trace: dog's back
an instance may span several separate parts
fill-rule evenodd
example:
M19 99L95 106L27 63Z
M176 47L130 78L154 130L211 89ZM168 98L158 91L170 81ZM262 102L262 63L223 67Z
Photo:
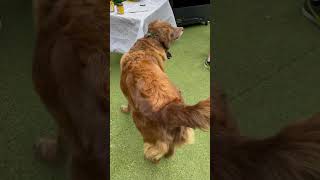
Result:
M33 77L35 88L41 99L58 124L59 137L62 134L71 147L70 151L72 158L72 173L73 179L106 179L106 174L105 169L107 162L106 154L107 150L107 113L109 102L109 74L108 70L109 64L109 27L108 8L103 0L72 1L66 0L39 0L34 2L35 7L37 39L33 67Z

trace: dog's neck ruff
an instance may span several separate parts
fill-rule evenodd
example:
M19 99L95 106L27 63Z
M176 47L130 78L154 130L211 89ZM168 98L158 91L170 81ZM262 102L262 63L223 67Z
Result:
M158 37L159 37L156 33L152 32L147 32L145 36L147 38L152 38L160 42L161 46L164 48L166 53L167 59L169 59L173 56L172 55L168 50L170 50L165 46L163 42L160 41Z

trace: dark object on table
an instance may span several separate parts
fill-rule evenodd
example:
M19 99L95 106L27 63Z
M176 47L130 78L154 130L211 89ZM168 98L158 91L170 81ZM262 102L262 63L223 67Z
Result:
M211 7L210 0L170 0L170 3L173 9L173 10L176 20L178 26L187 26L197 24L203 24L207 25L209 20L210 20L210 13Z

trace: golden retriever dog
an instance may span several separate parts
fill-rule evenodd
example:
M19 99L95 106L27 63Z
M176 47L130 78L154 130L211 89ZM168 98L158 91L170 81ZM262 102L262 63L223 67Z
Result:
M271 137L263 139L255 139L241 135L236 122L231 114L226 96L215 86L213 94L213 105L212 116L214 127L212 139L214 148L211 155L213 160L213 179L224 180L320 180L320 113L304 120L293 123L284 128L277 134Z
M173 27L167 22L156 20L149 24L148 29L148 33L142 38L137 41L129 51L121 59L121 81L120 83L121 89L129 104L121 107L122 112L131 112L135 125L143 137L144 145L144 157L154 163L158 163L163 156L168 157L172 156L175 152L175 148L184 144L192 143L193 139L193 128L209 129L210 125L210 99L201 101L195 105L186 105L183 101L180 91L169 79L164 70L164 62L167 60L168 50L171 44L181 36L183 32L183 28L179 27Z
M58 126L57 136L53 138L42 138L35 144L36 156L47 161L56 162L60 159L63 152L68 152L71 162L70 173L73 180L96 180L107 179L107 168L108 160L107 155L108 149L107 126L109 114L109 70L109 11L106 0L34 0L35 11L36 29L37 36L33 66L33 78L35 89L50 114L52 115Z

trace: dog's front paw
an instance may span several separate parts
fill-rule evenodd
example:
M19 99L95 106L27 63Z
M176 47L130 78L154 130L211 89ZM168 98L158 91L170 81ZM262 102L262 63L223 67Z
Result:
M144 157L152 162L152 163L157 164L158 164L161 158L166 154L167 154L168 150L168 145L164 143L161 143L157 142L156 144L144 143Z
M128 105L121 105L120 109L121 111L121 112L125 113L129 113L130 110Z

